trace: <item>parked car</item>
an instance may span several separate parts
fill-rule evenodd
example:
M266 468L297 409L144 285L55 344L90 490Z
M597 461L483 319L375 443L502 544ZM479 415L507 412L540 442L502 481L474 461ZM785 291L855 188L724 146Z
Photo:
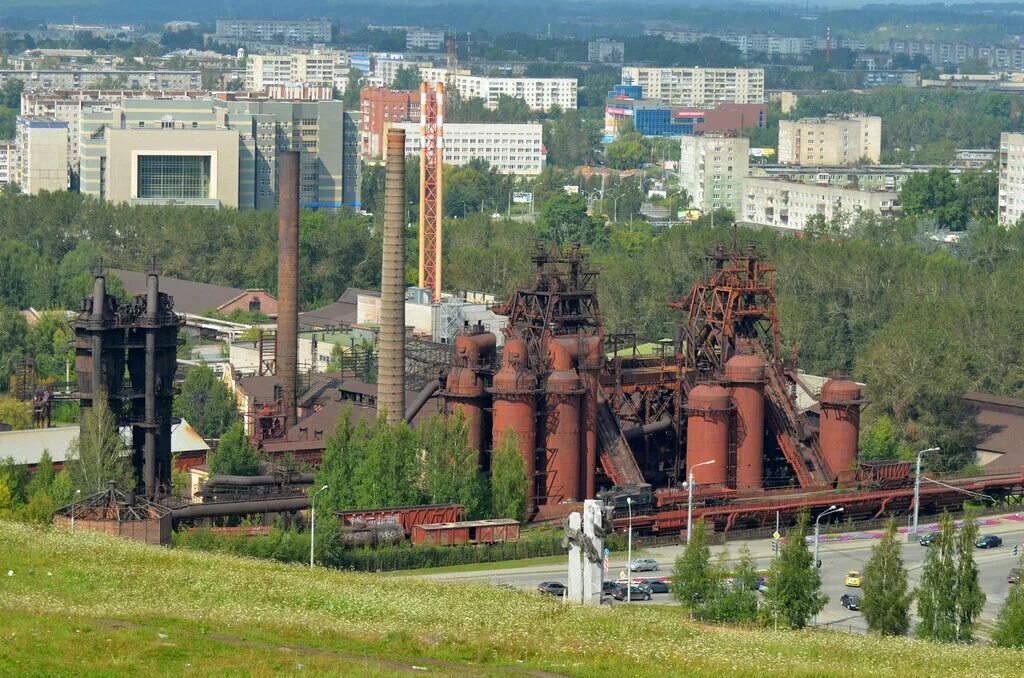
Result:
M921 537L919 540L920 545L927 547L932 545L938 538L940 533L936 532L932 532Z
M566 593L567 590L565 585L559 582L543 582L537 587L537 591L542 594L558 597L563 597Z
M631 584L628 597L632 600L651 600L652 593L651 590L638 584ZM620 586L613 595L616 600L623 601L627 599L627 586Z
M766 595L768 593L769 587L767 578L763 578L761 582L757 585L757 591L761 593Z
M987 549L1001 546L1003 542L999 536L993 535L983 535L976 540L975 547L981 549Z
M635 572L644 571L658 571L659 567L657 561L651 558L641 558L633 561L633 562L630 566L630 570Z
M858 611L860 601L858 595L849 594L845 594L840 597L840 602L843 607L852 611Z
M848 571L848 572L845 578L845 585L848 587L862 587L862 574L858 571Z
M670 593L670 587L667 582L660 580L648 580L643 582L643 586L650 590L653 593Z
M602 586L602 595L613 595L618 590L619 586L616 582L612 581L603 581Z
M1019 582L1021 573L1021 568L1012 568L1007 576L1007 582L1010 584L1015 584Z

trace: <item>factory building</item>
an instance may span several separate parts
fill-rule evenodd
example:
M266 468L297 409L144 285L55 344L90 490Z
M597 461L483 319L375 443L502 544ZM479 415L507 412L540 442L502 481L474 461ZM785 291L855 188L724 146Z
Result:
M877 116L845 116L843 117L807 118L794 121L784 120L779 122L778 155L780 164L815 165L854 165L866 162L879 163L881 155L881 118Z
M898 193L890 191L878 191L815 185L768 178L748 178L743 181L742 211L739 217L740 221L787 230L803 230L812 216L821 215L828 221L840 215L870 212L885 217L895 217L900 209Z
M700 67L686 68L670 67L672 68L627 66L622 68L622 82L629 82L641 87L645 96L678 106L710 106L723 101L748 104L764 102L764 68L706 68Z
M719 133L700 136L685 136L680 139L681 149L679 169L680 185L690 196L694 206L703 211L724 208L739 214L742 204L743 181L748 172L749 156L749 140L744 137L731 136Z
M475 159L485 160L499 172L526 175L539 175L546 163L546 150L542 141L542 125L538 123L509 124L473 123L446 123L444 127L443 163L455 166L464 165ZM401 122L390 126L406 130L406 155L419 155L422 141L419 122Z
M67 191L69 186L69 180L67 146L68 126L63 122L30 117L16 116L16 134L17 158L13 183L18 185L22 193L35 195L41 191Z

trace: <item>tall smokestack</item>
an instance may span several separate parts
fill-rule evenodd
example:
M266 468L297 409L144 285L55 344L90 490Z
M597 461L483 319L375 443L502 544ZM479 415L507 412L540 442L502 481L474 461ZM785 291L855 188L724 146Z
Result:
M285 151L278 154L278 173L279 179L278 202L279 253L278 272L278 299L276 373L281 389L287 428L297 423L296 406L298 337L298 269L299 205L299 151Z
M404 367L405 359L405 281L404 277L405 255L405 130L390 128L387 135L386 173L382 263L379 366L378 383L378 407L386 408L388 422L395 423L403 420L405 405Z

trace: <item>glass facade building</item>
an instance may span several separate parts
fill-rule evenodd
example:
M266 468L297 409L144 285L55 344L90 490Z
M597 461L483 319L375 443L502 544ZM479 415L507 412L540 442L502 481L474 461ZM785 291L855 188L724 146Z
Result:
M143 155L138 157L138 197L145 199L204 199L210 197L211 161L210 156L189 155Z

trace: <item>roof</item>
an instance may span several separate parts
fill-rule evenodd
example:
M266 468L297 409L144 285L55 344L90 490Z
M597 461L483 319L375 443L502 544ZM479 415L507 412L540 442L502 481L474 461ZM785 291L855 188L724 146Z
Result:
M1024 463L1024 400L972 392L964 393L964 400L969 410L975 415L978 427L975 445L980 462L984 465L986 470L1019 469Z
M336 302L310 311L299 313L299 326L312 327L324 327L355 324L357 319L358 295L381 296L379 291L349 287Z
M70 444L78 437L81 428L77 425L40 429L0 432L0 449L3 457L12 456L17 464L36 465L44 451L48 451L53 461L59 463L64 461ZM172 426L171 454L209 451L209 447L190 424L183 419L180 424ZM126 428L121 431L126 442L130 442L130 431Z
M210 308L218 309L246 294L248 290L192 281L161 275L159 280L160 290L173 297L175 311L198 314ZM115 275L123 282L129 294L134 295L146 293L147 273L113 269L109 272ZM264 290L257 290L270 297Z

